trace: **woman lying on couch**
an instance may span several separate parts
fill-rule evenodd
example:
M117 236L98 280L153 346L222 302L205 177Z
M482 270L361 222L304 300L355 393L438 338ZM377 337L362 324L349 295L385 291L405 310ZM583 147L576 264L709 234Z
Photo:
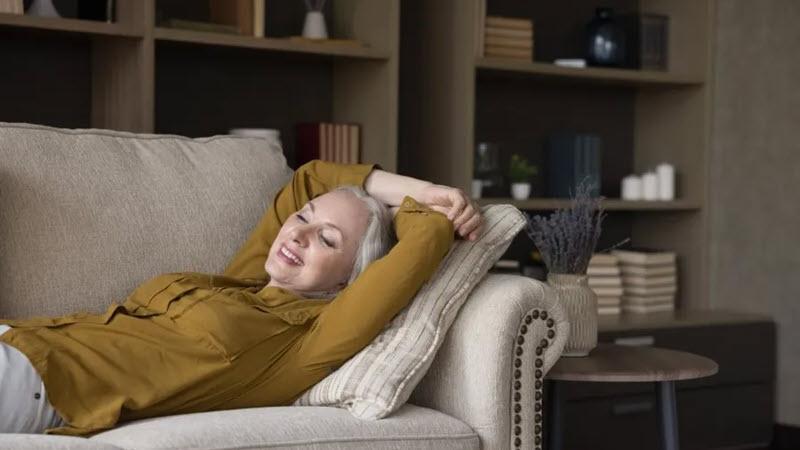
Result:
M84 435L113 427L118 422L163 415L227 409L289 404L367 345L408 302L434 272L452 244L454 230L462 238L475 239L483 226L479 210L460 190L386 172L374 165L342 165L314 160L298 169L289 183L277 195L260 222L221 275L190 272L159 275L138 286L121 305L113 304L104 314L74 314L61 317L0 321L0 432L43 432ZM398 241L393 246L392 224Z

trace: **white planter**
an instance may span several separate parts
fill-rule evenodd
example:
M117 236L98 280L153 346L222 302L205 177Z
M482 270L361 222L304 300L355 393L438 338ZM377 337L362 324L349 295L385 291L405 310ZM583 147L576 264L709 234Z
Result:
M597 298L595 293L588 285L588 275L548 273L547 283L554 288L558 294L558 300L567 314L570 324L570 335L564 348L562 356L571 357L587 356L597 345L598 333Z
M308 11L305 18L302 34L303 37L311 39L327 39L328 37L324 16L322 12L318 11Z
M511 190L512 198L516 200L524 200L529 198L531 187L531 183L511 183Z

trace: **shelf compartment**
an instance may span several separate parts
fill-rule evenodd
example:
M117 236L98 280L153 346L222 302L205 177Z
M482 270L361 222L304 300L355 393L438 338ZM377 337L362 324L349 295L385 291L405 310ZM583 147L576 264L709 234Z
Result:
M187 30L159 27L155 29L154 35L157 40L205 45L242 48L312 54L326 56L381 60L389 60L389 53L375 50L369 47L363 47L346 44L298 42L283 38L264 38Z
M498 71L515 75L528 76L551 80L578 81L589 83L649 87L699 86L704 84L704 80L700 77L685 76L667 72L592 67L580 68L564 67L548 63L525 61L519 61L511 59L479 57L475 60L476 69L486 71Z
M143 34L132 29L132 28L116 23L65 18L48 18L35 16L0 13L0 26L6 26L22 28L92 35L101 35L127 37L141 37Z
M701 209L699 204L695 202L685 200L663 201L629 201L618 199L605 199L602 203L605 210L614 211L692 211ZM571 203L571 199L551 198L532 198L525 200L515 200L511 198L481 198L476 201L481 205L504 204L511 204L520 209L527 210L552 210L564 208L568 208Z

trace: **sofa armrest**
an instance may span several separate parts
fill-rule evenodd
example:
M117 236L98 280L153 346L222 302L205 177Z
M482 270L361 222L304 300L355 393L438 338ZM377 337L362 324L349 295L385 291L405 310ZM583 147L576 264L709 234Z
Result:
M478 284L457 316L430 368L409 399L410 403L435 409L462 420L473 428L480 437L483 449L503 449L536 448L535 442L542 439L543 392L542 387L544 375L560 356L569 334L569 325L566 314L558 303L555 291L542 282L522 276L489 274ZM543 342L547 344L537 357L537 349Z

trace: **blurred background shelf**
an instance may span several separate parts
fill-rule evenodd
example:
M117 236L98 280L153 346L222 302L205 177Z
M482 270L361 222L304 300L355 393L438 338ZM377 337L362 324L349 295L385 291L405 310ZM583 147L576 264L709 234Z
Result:
M629 201L618 199L606 199L601 203L605 209L611 211L690 211L699 210L702 206L698 203L684 200L666 201ZM503 204L511 204L520 209L527 210L552 210L570 207L570 199L544 198L530 198L526 200L516 200L512 198L481 198L476 200L480 205Z
M654 87L669 87L702 85L704 81L702 77L694 77L675 74L667 72L626 69L602 68L593 67L579 68L564 67L549 63L521 61L511 59L482 57L477 59L475 64L477 69L484 71L495 71L558 81L580 82L629 86Z
M194 44L244 48L272 51L278 51L304 53L326 56L344 57L383 60L388 60L392 54L388 52L377 51L368 47L354 44L299 42L293 41L286 38L259 38L248 36L167 28L163 27L157 27L154 32L155 39L159 40Z
M92 35L100 35L126 37L139 37L143 36L143 32L135 30L131 27L116 23L66 18L51 18L12 14L0 13L0 27L16 27L20 28Z

